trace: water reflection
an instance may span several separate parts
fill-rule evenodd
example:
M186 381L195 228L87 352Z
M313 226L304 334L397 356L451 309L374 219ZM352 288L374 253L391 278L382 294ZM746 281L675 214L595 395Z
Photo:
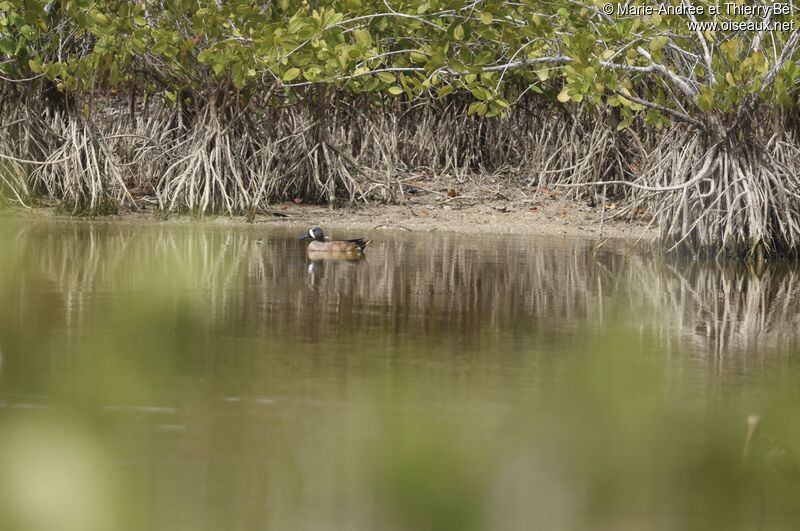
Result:
M313 288L318 286L324 274L325 268L345 267L350 266L364 262L367 258L362 254L307 251L308 263L308 274L309 286Z
M113 293L115 297L156 288L172 292L179 287L200 307L210 327L250 337L305 337L323 341L327 336L350 337L378 330L391 345L437 335L453 349L483 349L487 343L515 342L534 336L540 341L562 336L583 327L605 327L610 312L621 310L650 318L630 325L651 329L672 346L721 363L724 357L751 358L750 363L760 363L769 351L791 351L797 344L800 323L798 269L788 265L719 265L704 263L666 263L644 251L628 253L621 247L608 246L595 253L592 241L397 234L384 233L369 249L368 258L343 260L320 253L306 255L304 247L291 238L292 231L212 227L69 223L7 226L3 229L14 250L3 258L3 269L12 273L4 291L4 322L24 330L28 318L43 322L50 329L72 337L88 327L92 306ZM170 277L173 272L181 272L178 282Z
M67 496L70 457L96 479L86 485L74 525L132 529L355 529L528 529L532 521L544 528L600 529L647 528L750 529L761 519L754 475L740 467L747 417L754 412L764 419L764 431L798 454L800 433L794 426L798 311L797 268L784 265L753 267L664 262L648 253L583 240L393 233L374 235L365 260L316 260L296 238L296 229L222 226L7 222L0 224L0 427L21 435L0 449L0 464L19 460L14 481L35 469L35 453L44 453L54 472L55 497ZM13 493L15 483L0 489L0 514L36 515L43 506ZM792 495L767 498L766 507L779 509L770 529L794 529ZM800 493L791 479L771 475L769 464L755 466L774 493ZM127 511L105 496L107 481L120 490ZM786 378L761 382L768 366L785 370ZM56 443L63 434L69 444L65 454Z
M675 328L700 351L713 355L717 358L736 355L743 356L751 355L755 363L762 361L760 357L771 352L789 352L797 348L800 329L800 281L798 265L783 263L759 264L678 264L664 264L664 273L655 278L652 290L654 308L670 309L669 319Z

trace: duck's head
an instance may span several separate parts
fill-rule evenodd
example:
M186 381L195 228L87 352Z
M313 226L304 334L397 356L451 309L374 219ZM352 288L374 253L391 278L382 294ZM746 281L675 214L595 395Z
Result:
M299 238L299 240L309 240L324 241L324 233L320 227L311 227L309 231Z

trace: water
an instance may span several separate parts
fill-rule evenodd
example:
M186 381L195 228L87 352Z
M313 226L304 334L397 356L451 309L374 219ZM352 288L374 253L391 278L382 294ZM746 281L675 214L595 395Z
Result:
M582 529L795 528L798 523L796 455L800 455L800 427L796 419L800 269L792 265L744 266L665 261L613 241L597 250L594 240L339 230L333 235L374 238L364 261L309 261L297 237L304 229L230 225L9 221L0 222L0 453L0 527L11 529L96 530L403 529ZM745 452L748 415L759 420Z

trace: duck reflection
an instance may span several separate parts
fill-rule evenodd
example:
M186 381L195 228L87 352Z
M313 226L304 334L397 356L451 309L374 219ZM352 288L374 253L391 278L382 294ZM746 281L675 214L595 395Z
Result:
M308 279L310 287L315 288L323 276L326 267L333 268L333 267L352 266L366 261L366 257L362 254L345 253L322 251L314 251L308 250L307 255L309 259L308 268Z

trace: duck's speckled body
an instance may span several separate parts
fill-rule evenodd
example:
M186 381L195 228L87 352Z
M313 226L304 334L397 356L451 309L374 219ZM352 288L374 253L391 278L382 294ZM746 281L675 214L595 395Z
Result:
M362 254L370 240L366 239L336 240L326 240L323 232L320 227L313 227L305 234L298 239L303 240L311 240L307 248L308 252L324 252L344 254Z

